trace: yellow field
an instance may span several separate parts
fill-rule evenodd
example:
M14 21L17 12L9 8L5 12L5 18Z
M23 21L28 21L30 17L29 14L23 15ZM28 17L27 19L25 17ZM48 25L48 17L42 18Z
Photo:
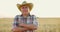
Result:
M60 18L39 18L37 19L39 24L38 26L38 30L37 28L36 32L60 32ZM11 18L1 18L0 21L0 32L12 32L11 29L12 29L12 25L13 19Z

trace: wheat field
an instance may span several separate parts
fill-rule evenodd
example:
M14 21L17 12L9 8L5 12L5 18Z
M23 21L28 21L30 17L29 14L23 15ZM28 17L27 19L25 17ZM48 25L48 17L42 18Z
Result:
M38 29L34 32L60 32L60 18L37 18L39 26L38 24ZM0 18L0 32L13 32L11 30L12 28L13 18Z

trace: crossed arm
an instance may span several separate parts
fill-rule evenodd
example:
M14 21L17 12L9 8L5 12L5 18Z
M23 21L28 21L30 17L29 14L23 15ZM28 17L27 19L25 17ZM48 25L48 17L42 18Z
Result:
M37 22L34 21L33 24L26 24L22 23L18 24L18 26L22 26L24 28L19 28L15 30L19 30L18 29L22 31L29 30L36 30L37 28ZM15 25L14 28L15 26L18 27L16 26L17 22L16 21L14 25Z
M32 24L29 25L25 24L20 24L18 25L23 26L23 28L15 27L12 29L12 31L19 32L30 30L36 30L38 28L36 27Z
M24 23L18 25L28 29L29 30L36 30L37 28L35 25L31 24L27 25L29 24L22 24Z

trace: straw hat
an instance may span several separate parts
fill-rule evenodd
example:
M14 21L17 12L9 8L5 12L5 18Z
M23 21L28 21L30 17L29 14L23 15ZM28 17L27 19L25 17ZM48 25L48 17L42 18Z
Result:
M18 9L21 11L21 7L24 6L28 6L31 12L33 5L32 3L28 3L25 1L21 4L17 4Z

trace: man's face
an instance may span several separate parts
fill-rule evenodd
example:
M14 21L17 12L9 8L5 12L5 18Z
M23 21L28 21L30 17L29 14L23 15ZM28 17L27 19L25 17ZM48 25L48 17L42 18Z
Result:
M29 7L27 6L22 6L21 8L21 12L24 14L28 14L29 12Z

